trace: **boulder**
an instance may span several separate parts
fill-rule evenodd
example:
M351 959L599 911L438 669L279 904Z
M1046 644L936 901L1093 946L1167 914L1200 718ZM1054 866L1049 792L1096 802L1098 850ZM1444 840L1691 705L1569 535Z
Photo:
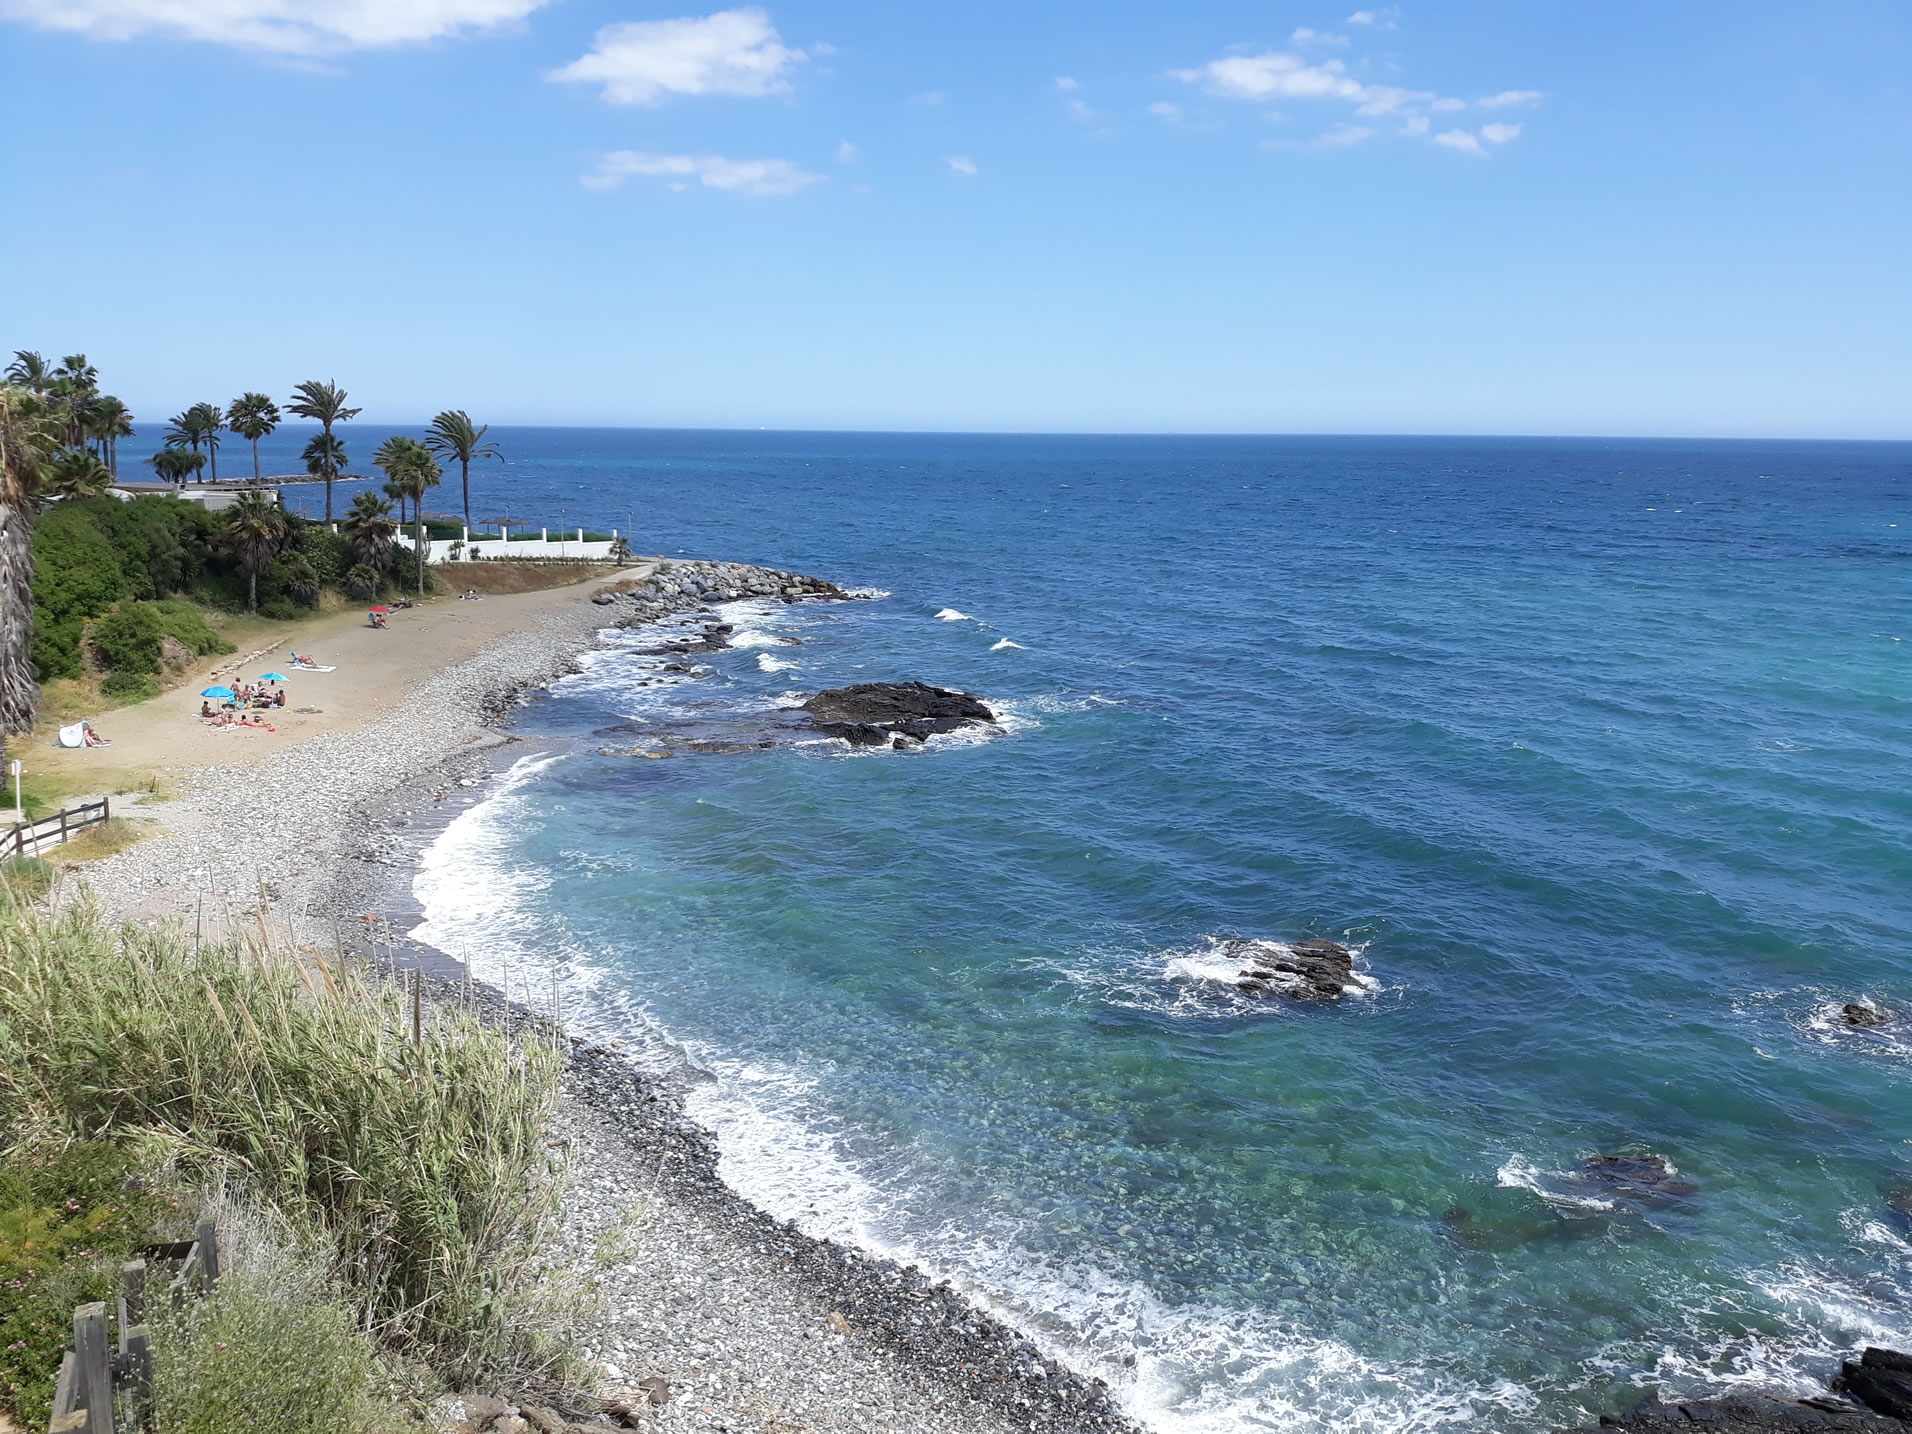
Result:
M1595 1155L1583 1162L1582 1169L1591 1180L1613 1186L1618 1194L1682 1196L1697 1193L1698 1186L1678 1178L1678 1171L1666 1158L1656 1154L1638 1154Z
M952 732L967 726L993 724L997 715L974 695L937 688L918 681L906 683L867 683L819 692L802 704L816 730L858 745L887 745L899 734L920 743L933 735Z
M1305 1000L1331 1000L1339 998L1353 981L1353 955L1348 949L1330 940L1308 939L1289 944L1285 950L1267 942L1236 940L1223 943L1218 955L1243 962L1235 988L1243 994Z
M1912 1357L1897 1351L1868 1346L1859 1361L1848 1361L1843 1365L1842 1382L1845 1391L1870 1409L1898 1420L1912 1420Z
M1885 1016L1875 1008L1859 1003L1847 1003L1842 1007L1841 1016L1844 1022L1850 1026L1864 1028L1876 1027L1885 1023Z

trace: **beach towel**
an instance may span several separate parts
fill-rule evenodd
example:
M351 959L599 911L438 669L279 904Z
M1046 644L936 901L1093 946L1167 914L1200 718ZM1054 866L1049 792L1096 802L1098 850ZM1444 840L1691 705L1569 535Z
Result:
M305 672L330 672L336 670L335 665L310 665L302 664L292 664L294 670Z
M76 723L59 729L56 746L67 748L77 748L85 746L83 723Z

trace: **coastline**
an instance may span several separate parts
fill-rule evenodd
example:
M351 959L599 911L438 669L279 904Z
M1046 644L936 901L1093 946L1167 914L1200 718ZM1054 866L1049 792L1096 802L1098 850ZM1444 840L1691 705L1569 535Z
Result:
M681 1059L638 1063L606 1046L574 1040L555 1137L567 1146L574 1185L565 1210L565 1248L587 1271L604 1235L633 1220L642 1226L631 1262L597 1270L607 1302L585 1353L605 1368L606 1387L637 1408L632 1427L661 1430L752 1428L992 1434L1013 1429L1072 1434L1138 1430L1102 1385L1043 1357L1034 1343L948 1286L882 1256L805 1235L749 1203L721 1180L715 1137L685 1114L684 1092L708 1077ZM605 581L528 597L520 624L462 660L441 662L392 705L404 722L334 728L233 764L200 766L183 775L180 801L164 808L165 831L88 869L87 879L113 917L250 925L262 905L304 942L423 972L441 994L478 992L480 1008L509 1023L543 1019L494 990L466 985L461 961L396 934L416 924L410 878L417 853L462 811L482 800L518 739L499 729L522 696L573 670L607 625L635 626L726 599L723 592L633 593L650 569L645 564ZM847 597L830 584L802 579L786 596ZM646 1405L639 1381L663 1379L668 1402Z

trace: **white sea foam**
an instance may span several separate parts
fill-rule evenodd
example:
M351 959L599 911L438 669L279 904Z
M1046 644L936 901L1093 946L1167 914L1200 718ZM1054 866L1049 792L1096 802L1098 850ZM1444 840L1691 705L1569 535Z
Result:
M1024 650L1022 645L1005 638L996 642L989 650L993 651L1011 649Z
M759 669L766 673L774 673L792 670L799 665L794 662L776 657L767 652L759 652L756 658L756 663Z
M1559 1172L1545 1171L1523 1155L1514 1153L1496 1171L1496 1183L1502 1188L1527 1190L1562 1212L1571 1215L1614 1212L1619 1208L1618 1201L1609 1198L1582 1193L1565 1191L1559 1188L1559 1182L1574 1178Z
M947 621L975 621L975 619L952 608L945 608L940 610L934 615L938 620Z

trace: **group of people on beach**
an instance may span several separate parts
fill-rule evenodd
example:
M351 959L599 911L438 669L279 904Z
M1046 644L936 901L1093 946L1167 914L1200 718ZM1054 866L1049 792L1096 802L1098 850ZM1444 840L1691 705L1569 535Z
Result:
M213 729L240 728L277 731L262 717L253 714L257 711L281 709L286 705L284 687L270 688L262 681L256 684L241 682L233 690L233 697L215 709L210 700L203 700L199 716L204 724Z

